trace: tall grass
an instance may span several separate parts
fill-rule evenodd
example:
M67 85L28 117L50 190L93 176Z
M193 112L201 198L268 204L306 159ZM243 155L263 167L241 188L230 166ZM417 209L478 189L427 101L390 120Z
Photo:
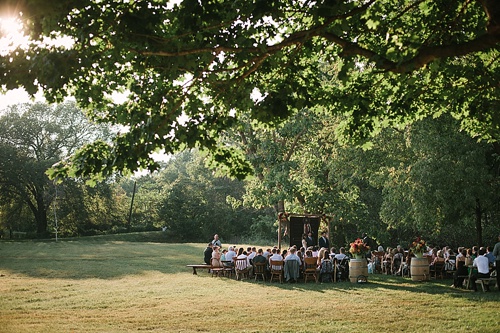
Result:
M370 274L368 284L335 283L321 284L310 283L286 284L255 282L213 277L203 270L196 276L185 265L189 263L201 263L204 244L172 244L152 242L137 242L139 236L128 241L124 235L118 238L106 237L92 237L56 242L0 242L0 332L194 332L382 332L498 332L500 325L499 307L500 293L496 291L488 293L450 289L451 280L442 280L420 283L404 278Z

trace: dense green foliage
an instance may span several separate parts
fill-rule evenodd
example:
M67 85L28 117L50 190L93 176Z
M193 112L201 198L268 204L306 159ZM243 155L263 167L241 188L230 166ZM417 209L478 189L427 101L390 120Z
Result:
M46 172L53 164L68 156L84 144L106 135L106 129L89 123L82 112L71 102L52 107L41 103L16 105L5 110L0 117L0 206L2 224L10 229L36 233L40 236L46 236L49 231L49 224L52 223L50 232L55 226L48 213L54 214L54 206L56 205L61 223L67 219L69 224L62 223L60 232L64 234L74 234L79 227L73 226L78 219L93 220L92 224L106 224L109 218L98 215L103 214L111 218L115 203L104 203L111 196L105 192L109 190L109 185L104 184L93 190L86 189L78 180L65 179L59 184L49 179ZM107 213L97 212L99 203L108 207ZM96 202L85 207L80 202L87 202L84 198Z
M22 86L33 95L40 87L50 101L61 101L64 96L73 95L94 119L124 126L124 130L110 142L99 141L82 149L56 169L57 173L71 176L106 175L126 169L134 171L140 168L156 169L158 165L149 153L160 150L171 153L183 148L204 147L211 151L215 159L226 164L234 176L242 177L250 173L250 165L231 147L217 144L218 134L241 120L242 113L250 112L250 118L268 123L275 123L303 109L321 107L327 114L345 117L339 132L355 140L364 140L387 126L401 127L430 115L450 114L460 121L460 127L475 136L497 141L500 121L496 111L499 106L499 80L500 4L496 1L400 0L339 1L263 0L244 1L224 0L185 0L180 2L101 0L29 0L25 1L7 0L2 2L2 13L19 16L35 44L0 55L0 83L6 90ZM47 37L72 37L73 45L66 48L38 42ZM325 85L320 74L325 64L336 84ZM110 97L116 91L126 92L129 98L122 103L113 102Z
M226 170L220 169L202 152L193 150L174 155L164 162L159 172L127 178L114 177L89 188L81 179L65 179L57 184L49 180L45 174L47 167L72 150L64 142L73 142L72 137L92 136L89 125L77 116L79 111L71 103L54 108L40 104L15 106L0 118L2 143L0 173L0 214L2 227L16 231L37 232L41 236L53 231L57 216L59 235L68 236L166 229L165 234L170 241L209 241L216 232L227 242L258 239L276 242L276 213L283 210L292 213L321 213L331 216L331 235L333 244L340 247L366 231L378 242L386 245L405 244L417 235L434 244L467 245L491 243L498 227L500 214L498 145L479 142L457 130L458 122L449 116L425 120L401 130L385 129L373 140L369 150L340 143L333 134L343 121L339 118L319 116L305 108L273 130L251 125L244 121L223 136L222 143L243 151L255 171L255 176L243 182L224 177ZM71 115L75 128L67 124L64 117L56 117L62 108ZM49 151L57 152L48 160L34 157L49 155ZM44 213L44 219L39 222L36 208Z

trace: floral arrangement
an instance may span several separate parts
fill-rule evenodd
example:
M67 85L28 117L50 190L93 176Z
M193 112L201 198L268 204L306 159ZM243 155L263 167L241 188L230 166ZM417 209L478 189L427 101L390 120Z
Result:
M426 244L425 240L424 240L419 237L417 237L410 245L410 250L415 254L421 254L427 249Z
M363 255L370 251L370 247L366 244L364 243L362 239L359 238L354 241L355 242L350 243L350 247L349 252L354 255L356 256L359 255Z

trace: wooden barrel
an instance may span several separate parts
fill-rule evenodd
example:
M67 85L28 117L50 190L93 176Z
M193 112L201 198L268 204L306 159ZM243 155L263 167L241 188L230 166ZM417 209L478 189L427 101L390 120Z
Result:
M412 258L411 259L410 269L411 277L412 281L426 281L430 279L429 268L429 263L427 258L418 258L414 257Z
M367 260L365 259L351 259L349 262L349 276L350 282L354 283L358 282L358 277L361 275L365 277L367 282L368 274L368 269Z

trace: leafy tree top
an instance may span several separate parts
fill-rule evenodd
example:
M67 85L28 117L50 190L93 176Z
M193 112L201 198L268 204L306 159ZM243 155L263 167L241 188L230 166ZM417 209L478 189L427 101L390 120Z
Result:
M356 1L186 0L179 3L160 1L82 0L29 0L23 1L5 0L1 11L21 18L33 39L31 46L0 54L1 84L6 90L22 86L32 95L41 87L50 101L59 101L72 94L94 119L121 125L125 129L109 143L99 142L84 148L57 169L57 173L81 176L91 174L108 175L116 171L158 167L149 154L161 149L169 153L185 148L202 147L212 151L215 159L230 166L234 176L242 176L249 171L249 165L233 150L217 142L218 133L233 125L240 112L250 110L252 119L272 124L305 107L316 107L345 117L342 133L355 139L365 139L385 126L398 126L428 116L449 112L462 121L462 126L472 134L489 139L497 139L500 121L493 111L498 104L500 21L500 3L492 0L473 1L375 0ZM44 42L44 37L71 36L73 47L52 46ZM110 96L117 91L127 92L128 99L122 103L113 102Z

